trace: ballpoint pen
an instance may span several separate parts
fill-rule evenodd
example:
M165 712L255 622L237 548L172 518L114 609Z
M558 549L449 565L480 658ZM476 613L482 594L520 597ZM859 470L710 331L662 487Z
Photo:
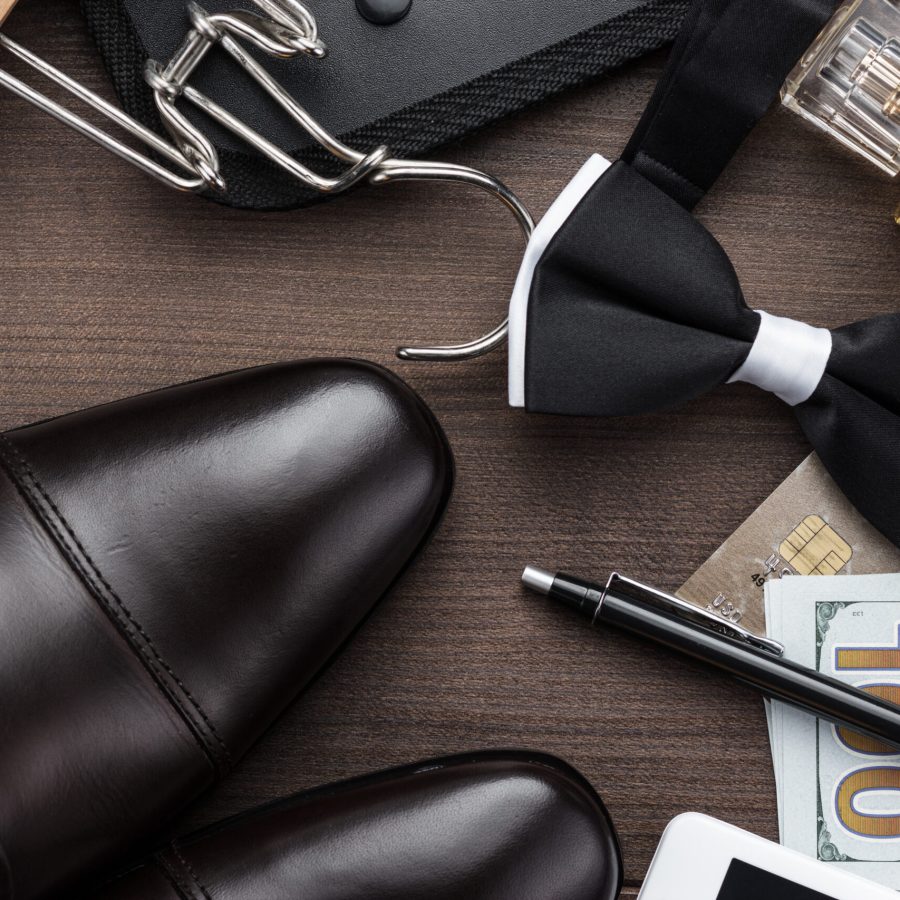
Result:
M783 645L757 635L681 599L616 573L612 574L605 586L560 573L555 574L528 565L521 578L526 587L575 609L595 625L606 624L618 627L696 658L757 688L770 697L784 701L813 714L900 748L900 707L783 657Z

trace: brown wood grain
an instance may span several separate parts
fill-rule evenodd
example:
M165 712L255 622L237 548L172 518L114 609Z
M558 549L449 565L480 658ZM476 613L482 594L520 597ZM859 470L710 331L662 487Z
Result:
M345 651L221 785L193 809L182 826L192 827L300 789L419 758L482 747L526 746L560 754L580 768L603 795L621 833L629 886L639 884L665 823L683 810L700 810L776 838L775 796L762 705L755 693L682 659L618 634L599 633L522 593L517 577L526 562L600 575L613 567L671 589L679 585L810 450L788 408L749 386L730 386L676 411L626 420L598 421L522 415L505 407L505 352L463 365L401 365L391 354L398 341L465 339L480 334L501 319L517 261L518 237L502 210L460 188L421 185L368 188L313 210L282 214L238 212L167 191L6 94L0 94L0 167L4 208L0 236L0 426L7 427L209 373L296 357L351 354L390 365L424 395L446 428L458 460L458 483L448 517L433 544ZM897 308L900 232L890 219L898 189L878 173L778 109L755 131L698 213L735 262L751 305L829 327ZM499 174L540 214L590 152L619 153L665 60L659 54L590 87L525 112L441 155ZM102 70L71 1L22 2L7 31L88 83L107 90Z

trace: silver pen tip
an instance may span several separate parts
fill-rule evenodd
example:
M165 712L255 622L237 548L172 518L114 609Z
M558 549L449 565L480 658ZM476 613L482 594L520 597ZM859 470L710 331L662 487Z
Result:
M522 581L525 586L531 590L543 595L548 595L555 579L554 574L542 569L531 566L526 566L522 575Z

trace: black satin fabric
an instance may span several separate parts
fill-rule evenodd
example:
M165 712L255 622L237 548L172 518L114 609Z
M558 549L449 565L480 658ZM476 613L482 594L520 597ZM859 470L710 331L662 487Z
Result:
M876 317L833 330L832 354L823 379L811 399L795 408L801 426L834 479L858 509L893 542L900 547L900 351L900 314Z
M710 188L752 128L776 98L786 76L835 10L837 0L702 0L692 5L669 59L667 69L621 158L687 208L691 209Z
M601 177L556 235L537 266L529 301L526 355L526 408L534 412L611 416L646 412L686 402L725 381L744 360L758 331L759 317L745 306L736 274L724 250L696 219L627 164L619 160Z
M746 306L735 271L723 249L695 217L625 162L618 161L598 181L549 244L534 277L529 302L526 355L526 409L536 412L612 416L648 412L683 403L728 380L745 360L759 329L759 315ZM833 351L820 384L808 401L794 407L801 426L834 479L858 509L895 544L900 541L900 314L880 316L834 330Z

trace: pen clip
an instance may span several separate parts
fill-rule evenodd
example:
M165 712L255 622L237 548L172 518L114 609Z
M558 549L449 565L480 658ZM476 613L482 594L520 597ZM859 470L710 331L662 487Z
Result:
M700 626L740 641L779 657L784 656L785 646L772 639L758 635L740 626L676 596L659 590L648 585L613 572L606 586L608 592L614 585L616 590L642 602L651 602L659 608Z

